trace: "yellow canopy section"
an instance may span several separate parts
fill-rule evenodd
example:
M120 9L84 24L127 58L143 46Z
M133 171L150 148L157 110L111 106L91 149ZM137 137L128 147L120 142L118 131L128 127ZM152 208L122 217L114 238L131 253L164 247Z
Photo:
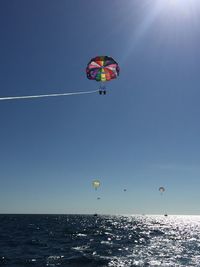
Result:
M100 185L100 181L96 179L97 180L94 180L92 181L92 185L95 189L96 191L97 189Z

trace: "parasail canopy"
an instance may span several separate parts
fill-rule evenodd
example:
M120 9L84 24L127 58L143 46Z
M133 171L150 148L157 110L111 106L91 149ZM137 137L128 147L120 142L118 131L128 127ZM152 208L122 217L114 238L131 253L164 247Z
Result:
M159 190L162 194L165 190L165 188L163 187L159 187Z
M97 180L94 180L92 181L92 185L95 189L96 191L97 189L100 185L100 181L96 179Z
M87 78L91 80L94 80L102 82L110 81L111 80L117 78L118 75L119 77L119 68L118 64L112 57L104 56L98 56L96 57L91 59L87 66L86 70Z

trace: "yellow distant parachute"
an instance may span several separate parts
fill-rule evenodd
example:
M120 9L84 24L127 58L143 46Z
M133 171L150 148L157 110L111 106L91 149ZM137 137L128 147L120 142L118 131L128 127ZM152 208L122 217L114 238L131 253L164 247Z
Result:
M93 180L92 183L92 185L95 189L96 191L97 189L100 185L100 181L98 180Z

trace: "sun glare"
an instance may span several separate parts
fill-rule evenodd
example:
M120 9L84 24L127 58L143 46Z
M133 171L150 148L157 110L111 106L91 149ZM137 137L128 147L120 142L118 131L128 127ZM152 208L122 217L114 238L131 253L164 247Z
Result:
M164 18L166 18L165 15L172 19L174 19L182 21L187 20L194 21L200 14L200 0L158 0L156 3L157 7L158 5L161 11L162 9L162 12L161 12L164 16Z
M130 33L130 40L127 46L126 52L124 55L124 61L145 37L147 35L156 28L157 33L157 37L160 41L165 40L165 44L167 41L171 42L178 42L178 40L184 40L188 38L192 33L191 29L199 27L200 7L200 0L145 0L141 10L138 11L143 13L142 19L138 21L137 27L134 28L132 35ZM124 19L128 26L132 16L132 12L130 17L128 16ZM133 10L135 13L135 5L129 7L129 11Z
M196 6L198 4L198 0L164 0L160 2L164 5L166 9L167 10L171 10L171 11L179 13L184 15L190 13L192 7Z
M186 5L192 1L190 0L167 0L168 3L173 6L177 6L182 5L180 6Z

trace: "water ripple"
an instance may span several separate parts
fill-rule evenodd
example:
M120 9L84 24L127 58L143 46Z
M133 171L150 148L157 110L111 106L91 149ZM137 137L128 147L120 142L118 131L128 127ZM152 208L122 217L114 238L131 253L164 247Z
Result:
M96 266L109 267L159 266L164 267L169 266L173 267L176 266L181 267L200 266L200 217L195 216L98 216L97 218L91 215L0 215L0 266L16 267L31 266L43 267L47 266L74 267L82 266L91 267Z

